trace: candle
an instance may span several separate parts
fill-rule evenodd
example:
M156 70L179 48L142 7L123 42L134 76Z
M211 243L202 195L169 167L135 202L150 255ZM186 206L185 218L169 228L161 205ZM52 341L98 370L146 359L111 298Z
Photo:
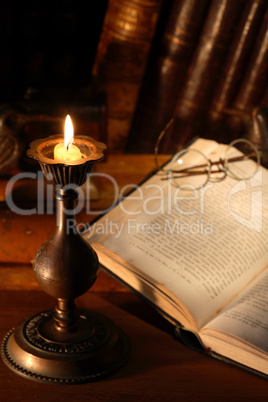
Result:
M73 127L71 119L69 115L67 115L65 122L65 134L64 143L60 143L55 146L54 151L54 160L61 162L75 161L81 159L82 155L78 147L72 144L74 139L73 134Z
M81 153L78 147L74 146L76 145L69 146L69 149L67 149L64 143L60 143L56 145L54 149L54 160L61 162L62 162L74 161L82 158Z

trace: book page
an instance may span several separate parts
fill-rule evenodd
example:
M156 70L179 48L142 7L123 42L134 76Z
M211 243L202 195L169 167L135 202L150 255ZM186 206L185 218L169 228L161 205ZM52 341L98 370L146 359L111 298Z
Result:
M169 181L161 181L162 173L155 175L112 211L95 224L94 230L90 229L85 235L90 242L97 242L119 256L137 269L140 275L144 274L161 287L166 289L183 302L191 313L199 329L209 321L246 286L256 276L264 269L268 258L267 226L267 191L265 191L268 181L266 170L262 169L249 181L237 181L228 177L220 182L209 182L205 187L195 191L182 192ZM224 147L208 141L208 153L211 158L218 158L222 153ZM206 146L206 140L201 140L201 147Z
M267 341L268 337L268 268L256 281L255 281L232 303L225 309L202 330L202 336L211 333L209 329L214 328L242 339L246 342L256 346L267 353L268 353L268 345ZM205 337L208 343L211 344L211 338Z

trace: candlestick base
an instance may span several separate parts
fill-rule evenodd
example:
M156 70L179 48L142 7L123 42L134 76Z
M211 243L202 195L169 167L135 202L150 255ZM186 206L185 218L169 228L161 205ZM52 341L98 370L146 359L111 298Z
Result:
M19 375L38 382L62 384L76 384L96 381L114 372L126 363L129 353L129 343L124 333L107 318L92 311L79 309L76 327L71 331L61 333L55 326L54 311L52 310L42 312L25 320L7 334L2 343L2 357L7 366Z

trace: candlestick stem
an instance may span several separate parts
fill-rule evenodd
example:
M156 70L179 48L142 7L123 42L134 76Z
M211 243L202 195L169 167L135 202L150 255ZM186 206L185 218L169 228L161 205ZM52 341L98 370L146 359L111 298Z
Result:
M59 188L56 192L57 208L57 215L56 226L60 228L60 230L67 232L71 227L75 230L75 215L74 213L75 209L75 205L78 199L78 191L71 189L63 189Z
M76 203L78 199L78 191L71 189L63 189L59 188L56 192L57 208L57 221L56 225L59 231L63 237L68 236L68 233L71 229L78 236L76 225L74 212ZM55 321L55 326L58 331L62 332L72 332L77 329L78 321L78 311L75 304L73 299L64 299L58 298L57 303L53 317Z

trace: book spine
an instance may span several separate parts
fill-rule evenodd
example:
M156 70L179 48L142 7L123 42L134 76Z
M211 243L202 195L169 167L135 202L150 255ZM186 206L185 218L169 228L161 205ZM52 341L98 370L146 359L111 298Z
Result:
M225 117L224 109L229 106L234 99L240 84L248 62L261 23L267 6L267 2L260 0L250 0L247 4L241 19L237 32L230 48L230 52L222 74L213 97L209 112L210 121L215 122L220 121Z
M239 116L241 115L252 116L253 111L261 101L267 86L268 45L268 9L267 9L263 19L254 49L242 81L237 95L230 109L235 113L231 117L227 119L227 124L230 129L236 136L243 135L247 127Z
M179 90L181 89L192 54L203 24L208 7L209 0L175 0L172 6L156 60L147 73L145 77L149 82L146 86L142 88L139 98L139 102L132 128L129 148L133 151L152 152L154 144L159 133L171 117L177 100Z
M108 6L105 17L102 31L93 68L92 75L100 82L102 89L106 90L108 109L108 147L114 151L123 151L136 105L138 94L145 69L146 64L161 6L162 0L110 0Z
M211 100L215 85L220 75L224 61L228 52L228 48L232 38L234 30L244 7L246 3L242 0L213 0L210 7L199 42L193 56L186 79L186 82L182 90L176 105L174 113L174 127L170 139L170 146L167 144L168 149L172 145L174 150L174 143L183 145L193 136L200 133L205 113Z

